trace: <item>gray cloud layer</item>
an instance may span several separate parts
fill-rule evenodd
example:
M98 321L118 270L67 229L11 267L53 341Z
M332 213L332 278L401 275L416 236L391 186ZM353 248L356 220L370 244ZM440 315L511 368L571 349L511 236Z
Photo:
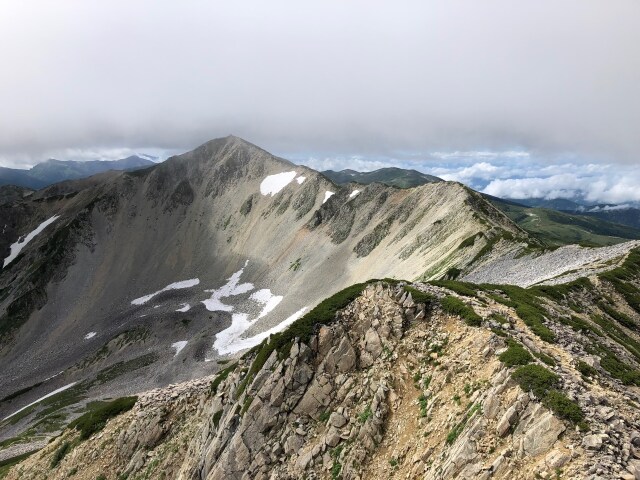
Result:
M89 1L43 1L3 2L0 7L0 57L3 63L0 78L0 163L30 162L56 150L95 148L138 148L187 149L213 137L234 133L276 152L385 152L523 148L535 152L570 152L614 162L634 162L640 146L640 28L640 3L634 0L599 1L577 0L396 1L247 1L239 2L131 0Z

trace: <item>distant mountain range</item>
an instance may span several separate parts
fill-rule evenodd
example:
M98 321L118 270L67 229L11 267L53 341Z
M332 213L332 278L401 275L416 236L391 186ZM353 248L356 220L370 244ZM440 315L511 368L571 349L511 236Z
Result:
M409 188L435 182L442 182L443 180L438 177L426 174L413 170L390 167L368 172L360 172L349 169L338 171L329 170L320 172L336 184L346 184L350 182L365 184L380 183L401 188Z
M131 156L123 159L112 161L64 161L52 159L40 163L29 169L17 169L0 167L0 185L12 185L37 190L61 181L83 178L110 170L136 170L154 165L153 161L137 156Z

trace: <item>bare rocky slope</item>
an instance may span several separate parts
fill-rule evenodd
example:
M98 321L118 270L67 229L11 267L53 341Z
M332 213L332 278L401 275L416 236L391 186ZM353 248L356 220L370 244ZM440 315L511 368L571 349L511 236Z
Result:
M63 182L36 192L8 193L0 208L0 222L5 230L0 245L5 264L0 277L0 441L26 433L35 440L56 431L77 413L75 406L93 398L121 395L214 373L217 369L215 360L259 343L274 329L281 329L340 288L372 278L434 278L469 268L490 250L509 254L535 242L475 192L455 183L440 182L404 190L377 184L336 186L317 172L276 157L234 136L208 142L195 150L148 169L131 172L109 172L81 180ZM65 391L35 405L30 404L60 389Z
M39 452L12 468L6 478L140 479L145 478L205 479L313 478L352 479L379 478L487 479L492 478L634 479L640 477L640 346L637 333L640 317L640 251L634 250L617 269L569 284L532 288L451 282L434 284L375 281L351 287L326 300L302 319L242 357L221 365L222 371L213 376L141 394L132 409L96 426L90 422L70 429Z

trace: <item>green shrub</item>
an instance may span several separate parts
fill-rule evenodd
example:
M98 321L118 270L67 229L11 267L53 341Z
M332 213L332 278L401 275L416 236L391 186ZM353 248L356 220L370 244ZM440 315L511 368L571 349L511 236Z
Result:
M512 377L520 386L525 391L534 393L542 402L546 407L550 409L559 417L573 422L579 425L584 419L584 414L578 405L567 397L557 389L559 382L559 377L545 368L539 365L531 364L519 368L513 373Z
M597 370L585 362L581 360L579 360L577 365L577 369L583 376L588 377L593 377L597 375Z
M413 287L409 286L405 286L404 289L407 293L410 293L412 298L414 302L420 304L424 304L428 307L436 301L436 297L428 293L419 290Z
M464 239L458 246L457 249L460 250L474 245L475 243L476 238L482 237L484 235L480 232Z
M522 320L532 331L535 334L543 340L550 343L555 342L555 335L545 324L547 312L541 305L540 299L535 295L536 290L530 290L515 286L509 285L483 285L482 289L492 291L500 291L508 298L504 298L494 293L489 293L488 296L498 302L515 309L517 314Z
M534 356L541 360L544 363L550 366L556 366L556 362L554 358L541 351L537 352L534 352Z
M512 374L512 378L517 382L524 391L531 392L535 394L538 398L542 399L548 391L556 387L559 381L559 377L542 366L535 364L531 364L520 367Z
M577 404L562 393L556 390L551 390L544 396L543 403L559 417L577 424L583 421L585 416L583 412Z
M616 310L605 303L601 301L598 305L604 312L614 319L619 323L627 328L635 331L638 327L638 324L628 316L625 314Z
M458 298L451 296L447 296L441 300L441 305L444 311L447 313L461 317L469 326L480 326L482 322L482 318L472 308L468 306Z
M510 339L508 342L508 349L499 356L499 360L509 367L520 365L525 365L531 362L533 358L530 354L521 344L514 340Z
M223 410L219 410L215 412L212 419L215 427L217 428L221 419L223 412Z
M219 386L223 381L227 379L230 373L236 369L237 363L235 363L219 372L212 382L210 390L212 395L215 395Z
M67 454L71 449L71 444L65 440L55 452L52 458L51 463L51 468L57 467L62 460Z
M613 377L619 380L626 385L633 385L640 386L640 373L629 365L621 361L613 351L603 345L599 345L597 348L597 352L601 355L600 366L605 370Z
M83 440L87 439L93 434L102 430L106 424L108 420L118 415L131 409L137 401L137 396L119 398L109 402L94 402L88 405L90 410L75 420L70 425L71 428L75 428L80 431L80 438Z
M448 280L455 280L459 277L462 272L462 270L458 268L454 267L450 267L447 271L445 275L445 279Z

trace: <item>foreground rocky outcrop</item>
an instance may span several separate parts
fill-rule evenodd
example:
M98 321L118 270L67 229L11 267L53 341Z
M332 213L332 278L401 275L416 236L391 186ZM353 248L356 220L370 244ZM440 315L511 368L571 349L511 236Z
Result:
M71 428L40 452L13 468L6 478L119 478L236 479L301 478L367 479L372 478L556 478L627 479L640 478L640 397L636 387L625 386L606 375L596 361L592 378L578 372L580 344L558 330L555 343L544 342L527 327L513 309L483 293L475 297L462 297L443 287L416 283L414 291L402 284L377 282L366 287L360 296L336 314L335 319L310 332L302 331L287 344L267 343L237 361L223 366L216 376L144 393L132 410L111 420L102 431L82 442ZM553 372L562 397L584 415L586 422L568 421L556 407L532 391L526 391L513 378L514 367L504 355L517 341L532 359L525 362ZM471 326L445 307L450 298L461 299L482 318L482 327ZM65 453L53 467L53 461L66 444Z

